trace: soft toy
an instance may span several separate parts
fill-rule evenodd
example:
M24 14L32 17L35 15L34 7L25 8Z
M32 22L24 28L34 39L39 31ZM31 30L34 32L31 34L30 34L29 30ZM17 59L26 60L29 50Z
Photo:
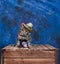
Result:
M33 30L32 31L33 24L31 23L26 23L28 24L22 23L18 34L18 42L16 46L18 47L29 48L30 47L31 37L31 33Z

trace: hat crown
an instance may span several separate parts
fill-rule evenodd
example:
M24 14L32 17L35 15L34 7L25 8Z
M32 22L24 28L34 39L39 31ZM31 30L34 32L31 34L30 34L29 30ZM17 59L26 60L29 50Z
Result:
M27 23L26 25L31 28L33 27L33 24L31 23Z

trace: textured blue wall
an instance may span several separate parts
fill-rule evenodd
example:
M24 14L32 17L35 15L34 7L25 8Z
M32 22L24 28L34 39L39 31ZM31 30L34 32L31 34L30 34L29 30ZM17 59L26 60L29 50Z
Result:
M17 37L19 28L22 22L29 23L27 22L32 22L34 26L34 28L33 26L34 32L32 34L32 44L50 44L54 46L59 48L60 50L60 1L58 0L0 0L0 47L3 48L3 47L8 45L11 44L15 44L17 41ZM59 56L60 58L60 55Z

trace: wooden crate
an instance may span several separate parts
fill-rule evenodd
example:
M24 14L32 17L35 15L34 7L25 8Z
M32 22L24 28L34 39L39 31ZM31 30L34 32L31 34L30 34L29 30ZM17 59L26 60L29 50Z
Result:
M2 49L2 63L0 64L57 64L57 49L53 47L50 45L35 45L30 48L19 48L11 46L8 46Z

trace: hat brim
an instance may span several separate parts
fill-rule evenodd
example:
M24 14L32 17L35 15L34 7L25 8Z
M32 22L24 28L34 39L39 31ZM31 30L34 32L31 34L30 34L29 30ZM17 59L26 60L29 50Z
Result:
M29 32L32 32L33 31L31 27L30 29L25 23L24 26Z

